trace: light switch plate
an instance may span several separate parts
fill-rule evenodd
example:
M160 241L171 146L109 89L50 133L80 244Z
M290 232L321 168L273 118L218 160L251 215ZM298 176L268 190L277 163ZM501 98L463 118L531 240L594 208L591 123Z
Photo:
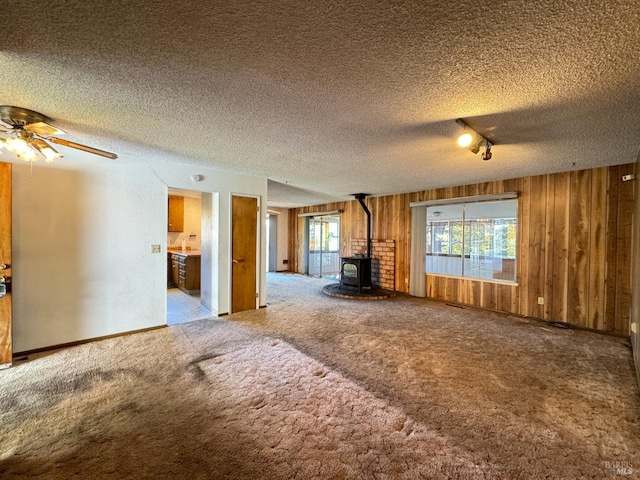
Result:
M161 246L159 245L151 245L151 253L161 253Z

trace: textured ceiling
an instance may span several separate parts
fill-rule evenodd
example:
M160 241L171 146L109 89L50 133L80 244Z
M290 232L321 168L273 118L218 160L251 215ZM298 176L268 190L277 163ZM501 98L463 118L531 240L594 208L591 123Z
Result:
M456 1L280 1L274 0L196 1L66 1L29 4L1 0L3 40L0 44L0 103L25 107L47 114L56 125L72 133L72 139L117 152L124 163L129 156L167 159L269 178L269 204L282 206L325 202L360 191L378 195L636 161L640 141L640 1L614 1ZM492 160L487 162L455 144L458 116L495 141Z

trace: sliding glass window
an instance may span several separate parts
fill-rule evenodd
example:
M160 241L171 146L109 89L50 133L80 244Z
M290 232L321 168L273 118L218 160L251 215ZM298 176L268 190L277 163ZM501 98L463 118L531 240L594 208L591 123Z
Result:
M426 273L431 274L508 281L516 281L516 264L517 200L485 201L484 202L429 206L427 210L426 241Z

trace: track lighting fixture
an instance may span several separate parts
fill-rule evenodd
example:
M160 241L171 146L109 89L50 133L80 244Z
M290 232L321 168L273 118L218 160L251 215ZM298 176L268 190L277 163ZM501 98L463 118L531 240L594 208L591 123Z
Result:
M481 156L482 160L487 161L491 159L492 158L491 147L494 145L486 139L485 150L485 151Z
M461 119L456 119L456 123L462 127L463 127L463 131L458 140L458 144L460 147L467 148L476 155L482 146L485 146L485 151L482 155L482 160L490 160L492 156L491 151L492 143L474 130Z

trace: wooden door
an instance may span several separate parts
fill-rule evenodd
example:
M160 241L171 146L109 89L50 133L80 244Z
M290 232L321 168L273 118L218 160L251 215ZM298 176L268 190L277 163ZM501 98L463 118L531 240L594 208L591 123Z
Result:
M256 289L257 266L257 226L258 204L256 198L237 196L232 196L232 271L231 312L237 312L256 308L257 288Z
M168 219L167 228L168 232L183 232L184 228L184 197L172 196L168 196Z
M11 366L12 358L12 302L10 290L11 270L11 237L12 211L11 202L12 198L11 193L11 169L12 165L8 163L0 163L0 368L5 368Z

